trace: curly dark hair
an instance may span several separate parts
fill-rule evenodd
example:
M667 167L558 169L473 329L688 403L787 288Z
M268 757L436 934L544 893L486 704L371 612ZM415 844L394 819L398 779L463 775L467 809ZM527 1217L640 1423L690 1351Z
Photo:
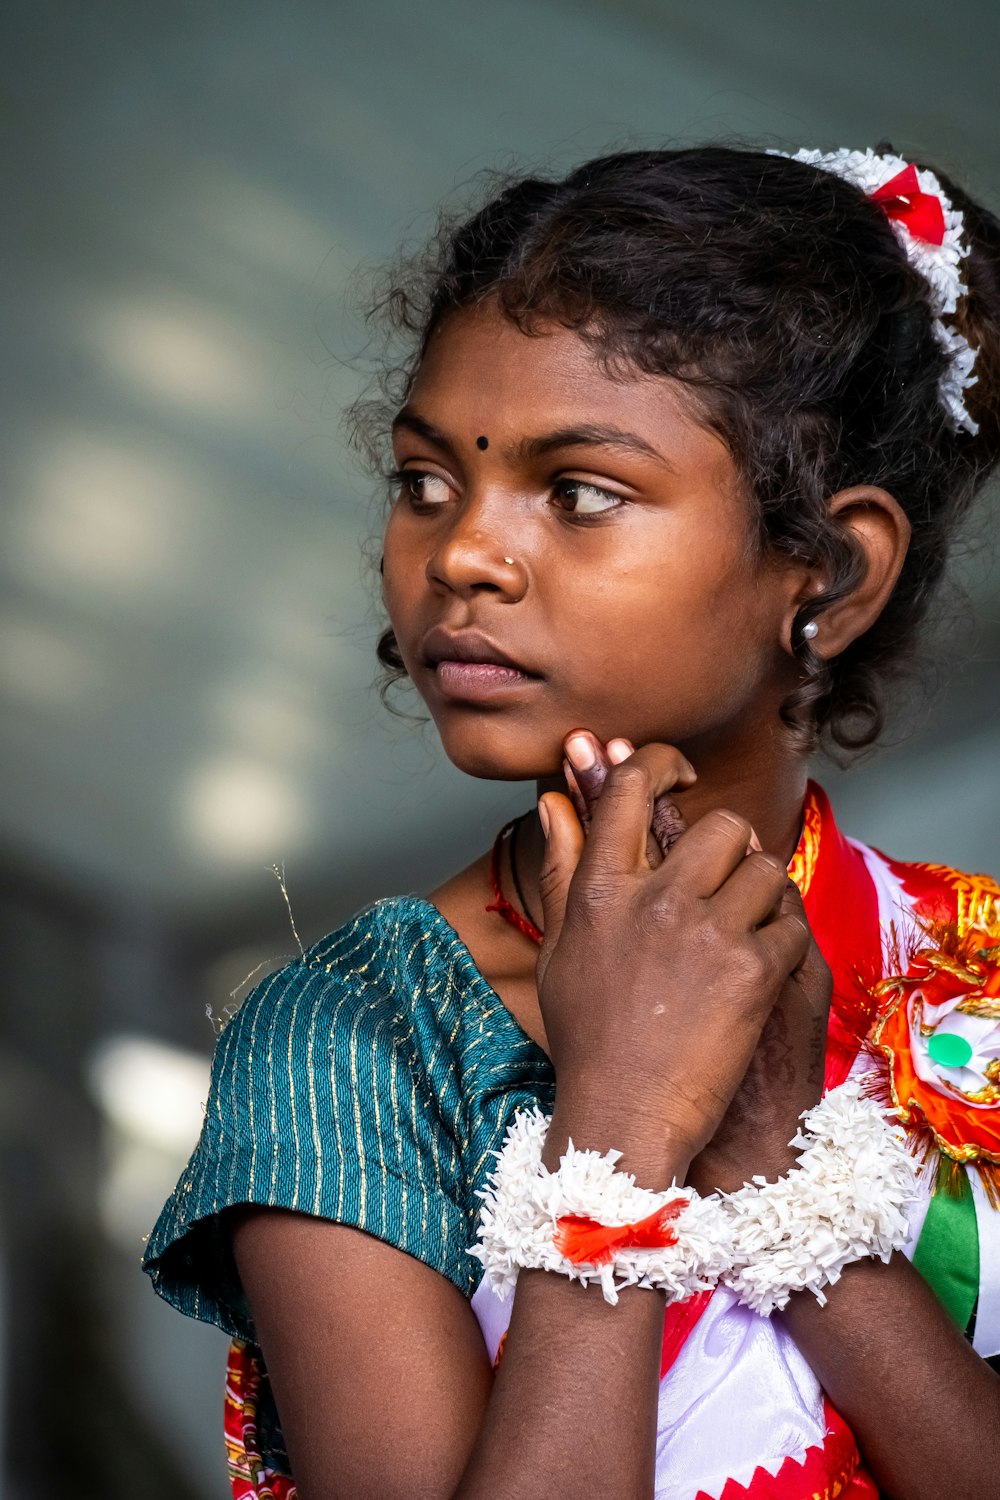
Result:
M679 379L690 388L706 423L725 439L756 507L761 548L824 566L828 586L800 612L793 639L802 679L783 707L783 718L805 748L823 735L843 752L872 745L885 726L887 685L911 664L916 639L960 523L1000 453L1000 223L939 171L936 176L964 218L969 252L962 265L968 291L952 321L977 349L976 383L965 396L979 433L955 431L937 396L947 357L934 335L926 281L909 262L882 209L841 177L766 151L711 145L694 149L629 151L590 161L557 182L529 177L500 186L473 216L443 226L429 253L390 283L377 308L410 341L408 353L384 389L393 403L405 400L431 335L452 311L491 300L525 333L555 322L579 332L608 363ZM864 562L828 514L830 495L858 484L879 485L897 497L911 524L912 538L902 574L880 619L838 657L826 662L801 629L855 586ZM394 679L404 673L396 642L388 629L379 640L378 657ZM355 412L356 429L374 453L376 405L361 402Z

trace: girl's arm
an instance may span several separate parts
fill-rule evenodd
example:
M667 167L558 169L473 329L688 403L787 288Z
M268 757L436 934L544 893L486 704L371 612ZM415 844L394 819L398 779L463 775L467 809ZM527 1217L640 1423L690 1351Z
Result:
M417 1261L346 1226L258 1210L237 1221L233 1246L276 1398L302 1500L488 1499L541 1494L549 1500L592 1494L648 1500L653 1488L658 1380L664 1307L660 1294L635 1288L623 1292L617 1308L555 1274L523 1273L501 1364L494 1382L474 1315L456 1288ZM578 1147L619 1150L639 1184L656 1190L684 1177L690 1160L712 1135L750 1060L775 996L804 955L808 934L799 916L777 905L787 880L780 862L746 851L750 826L732 814L711 813L687 832L657 870L646 861L646 843L655 797L675 784L686 764L667 747L649 746L611 773L587 840L567 799L550 793L541 804L550 827L542 879L546 940L540 963L539 997L558 1087L544 1160L553 1167L571 1135Z
M357 1230L296 1214L257 1209L239 1218L233 1246L273 1385L301 1500L427 1500L604 1494L634 1500L652 1495L658 1382L664 1315L663 1295L633 1288L622 1293L618 1307L608 1307L597 1288L583 1289L558 1275L522 1272L498 1376L494 1382L480 1328L466 1299L449 1281L417 1260ZM600 1143L596 1124L578 1113L571 1126L574 1137ZM660 1184L682 1177L686 1163L664 1157L659 1164ZM653 1165L630 1153L642 1181L654 1181Z
M1000 1379L964 1338L922 1277L902 1255L895 1255L887 1265L869 1260L848 1265L823 1308L809 1294L795 1294L782 1317L830 1398L853 1429L873 1475L885 1495L900 1500L940 1500L940 1496L986 1496L997 1492L1000 1473Z
M867 1259L848 1266L837 1284L828 1288L825 1308L809 1293L795 1293L782 1317L832 1402L854 1431L866 1461L887 1500L940 1500L941 1495L984 1496L995 1492L1000 1471L1000 1380L965 1340L922 1277L901 1254L887 1264ZM787 1146L801 1111L816 1103L822 1088L830 981L815 943L770 1014L747 1073L711 1143L692 1164L688 1180L702 1192L737 1189L759 1171L771 1181L794 1168L797 1158Z

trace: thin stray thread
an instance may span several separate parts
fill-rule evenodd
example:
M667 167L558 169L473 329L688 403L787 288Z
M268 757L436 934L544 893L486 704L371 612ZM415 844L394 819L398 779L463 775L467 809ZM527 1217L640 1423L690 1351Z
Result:
M284 862L280 867L275 863L271 867L278 881L286 906L292 931L300 952L300 956L304 959L305 951L296 926L285 881L285 871Z
M280 956L276 957L269 957L262 960L229 992L230 999L235 1001L237 996L261 970L281 961Z

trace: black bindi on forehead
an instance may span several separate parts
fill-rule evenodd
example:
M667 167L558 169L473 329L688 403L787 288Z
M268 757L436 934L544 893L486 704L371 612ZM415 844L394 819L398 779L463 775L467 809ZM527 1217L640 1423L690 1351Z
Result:
M488 438L484 435L479 435L476 440L476 445L479 450L484 451L489 447Z

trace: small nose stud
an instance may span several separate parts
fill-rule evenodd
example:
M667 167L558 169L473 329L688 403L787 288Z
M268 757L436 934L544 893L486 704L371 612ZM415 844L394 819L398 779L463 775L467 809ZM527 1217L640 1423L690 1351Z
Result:
M514 561L515 560L511 557L506 556L503 558L503 562L508 565L513 565Z

